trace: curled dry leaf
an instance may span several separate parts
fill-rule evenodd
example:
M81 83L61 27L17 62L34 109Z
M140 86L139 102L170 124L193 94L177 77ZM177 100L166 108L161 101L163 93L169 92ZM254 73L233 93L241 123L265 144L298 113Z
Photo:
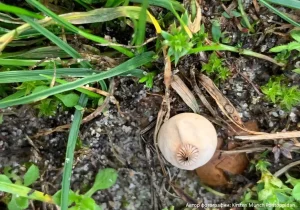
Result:
M240 174L247 168L249 162L245 153L231 154L223 154L219 151L216 151L213 157L209 162L202 166L196 169L196 172L199 177L201 182L210 186L215 186L213 187L221 186L230 187L231 183L232 183L230 179L227 175L227 174L231 175L235 175Z
M200 113L199 105L198 104L196 99L192 93L189 89L181 79L179 76L175 75L174 74L171 84L172 87L178 94L188 106L192 109L194 113Z
M211 96L214 99L221 110L225 115L231 121L237 126L241 129L249 133L254 134L264 134L261 132L257 132L246 129L241 119L239 114L235 108L228 99L224 96L211 79L203 74L199 75L200 82L202 85Z
M219 90L211 79L203 74L200 74L200 82L206 90L214 99L224 114L232 121L236 124L243 126L243 123L239 115L239 114L235 108L228 99L224 96L223 95L220 90Z
M196 10L196 15L193 21L192 22L192 18L190 14L189 19L188 27L193 34L198 32L200 30L201 26L201 24L202 14L200 5L197 0L190 2L195 5L192 6L195 6L197 11Z

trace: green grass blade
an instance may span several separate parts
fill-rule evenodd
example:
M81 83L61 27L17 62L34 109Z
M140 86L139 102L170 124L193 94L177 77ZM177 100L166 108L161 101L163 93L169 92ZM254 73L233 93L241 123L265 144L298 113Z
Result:
M185 11L184 7L180 4L180 2L173 0L149 0L149 4L152 5L162 7L171 11L174 9L180 12L184 12ZM130 2L139 3L143 3L144 0L130 0Z
M75 0L75 2L76 2L85 8L87 9L85 10L92 10L92 6L91 8L88 4L85 3L80 0Z
M31 60L15 59L0 59L0 65L5 66L32 66L38 63L41 60ZM38 66L44 66L50 62L48 60L47 62L42 63Z
M100 98L100 95L91 91L87 90L83 88L78 88L74 89L77 90L77 91L82 93L88 96L88 97L95 98ZM56 82L62 84L66 84L70 82L60 79L56 78L55 80ZM52 77L48 75L41 74L40 76L41 76L49 80L50 81L52 81L53 77Z
M297 27L300 27L300 23L297 22L292 19L283 13L281 12L277 9L264 0L259 0L260 2L261 3L269 9L274 13L276 14L286 21L293 25Z
M147 14L148 0L144 0L142 4L142 8L140 12L140 17L138 21L136 32L136 45L142 45L145 39L146 23ZM140 52L142 48L139 48L139 50Z
M79 12L63 14L58 16L73 24L85 24L99 22L103 22L121 17L129 17L134 19L138 19L141 8L136 6L121 6L123 7L111 8L101 8L86 12ZM16 39L31 38L35 36L41 36L35 29L31 29L30 25L26 23L8 32L0 37L0 53L11 40ZM101 43L109 44L112 43L100 37L81 31L86 38ZM37 22L41 25L45 27L57 23L51 18L47 17ZM117 46L109 46L121 52L121 50L125 50L125 54L128 54L129 58L133 56L133 54L130 50ZM147 21L152 22L149 16L147 16Z
M13 100L19 98L20 98L26 95L26 89L21 89L23 90L19 90L12 94L0 100L0 103L6 101Z
M43 70L37 70L29 71L27 70L9 71L0 72L0 84L9 83L21 82L25 82L39 80L49 80L39 74L42 74L52 76L54 75L54 70L52 69L45 69ZM84 77L89 76L96 73L97 72L90 69L80 68L59 68L57 69L56 70L56 78L71 77Z
M19 15L22 19L28 23L34 28L49 39L50 40L62 49L67 53L74 58L81 58L81 55L67 43L63 41L58 37L48 30L37 23L30 18L22 15ZM80 63L82 64L81 65L86 68L90 68L91 66L88 62L84 61Z
M139 19L139 15L141 10L141 7L137 6L118 6L120 7L112 8L102 8L96 9L86 12L77 12L65 14L64 14L59 17L63 17L66 20L73 24L85 24L101 22L105 22L113 20L117 18L123 17L127 17L133 19ZM151 23L151 20L147 15L147 21Z
M5 4L0 2L0 11L8 12L20 15L24 15L35 18L40 19L44 18L44 16L35 13L19 7L8 5Z
M242 0L238 0L238 3L239 9L241 13L241 15L247 27L250 31L250 32L254 33L255 32L254 29L250 23L247 15L244 10Z
M74 156L74 152L81 122L82 120L83 112L79 110L76 110L75 112L73 121L71 126L70 131L68 138L68 142L67 147L63 173L62 188L61 199L62 203L61 204L61 210L67 210L68 208L69 195L70 185L70 181L72 174L72 169ZM79 99L78 105L84 108L87 102L87 97L83 95L81 95Z
M9 183L4 182L0 182L0 191L1 191L24 197L34 200L38 200L40 201L49 203L54 204L54 202L51 196L42 192L34 190L33 190L30 188L20 185Z
M5 108L11 106L22 104L31 103L29 102L37 101L43 98L60 93L77 88L86 84L99 81L102 80L113 77L137 68L138 67L147 63L151 62L153 59L154 54L151 52L146 52L127 61L123 63L116 67L104 72L86 77L66 84L64 84L48 89L17 99L3 102L0 102L0 108Z
M43 59L47 57L48 58L56 58L58 57L62 59L65 58L70 58L71 56L64 51L59 48L60 47L54 46L48 46L44 47L41 47L29 50L30 51L23 51L11 53L4 53L0 55L0 58L13 58L32 59Z
M104 44L110 43L108 41L101 37L90 34L81 30L67 21L57 15L53 12L37 1L35 0L26 0L26 2L27 2L38 9L51 17L56 21L61 24L66 28L71 31L91 40ZM117 46L113 46L111 47L130 57L133 57L134 55L131 51L125 48Z
M279 5L287 7L294 9L300 9L300 1L298 0L265 0L270 3Z

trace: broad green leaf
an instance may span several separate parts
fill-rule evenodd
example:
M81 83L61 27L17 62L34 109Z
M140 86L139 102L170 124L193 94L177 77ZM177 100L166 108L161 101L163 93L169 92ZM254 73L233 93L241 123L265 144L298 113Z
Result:
M287 45L288 47L288 49L289 51L296 50L300 51L300 43L296 42L291 42Z
M0 126L2 124L4 120L3 119L3 114L0 114Z
M213 20L212 23L212 29L211 29L213 41L219 43L219 41L222 35L220 24L220 22L216 20Z
M13 194L13 199L14 199L17 206L21 209L26 209L29 205L29 203L28 198L18 196L14 195Z
M293 187L292 195L296 200L300 201L300 183L296 184L294 188Z
M234 15L233 16L237 17L241 17L241 13L240 13L235 10L234 10L230 13Z
M273 204L278 204L279 200L276 195L277 194L272 194L265 200L263 200L264 203Z
M10 201L7 206L9 210L23 210L21 207L20 209L16 203L15 199L15 195L13 195Z
M0 182L12 183L12 182L9 177L5 176L7 175L0 174Z
M269 51L272 52L280 52L284 50L287 50L288 49L288 45L280 45L282 46L277 46L270 49Z
M39 170L37 166L33 164L32 164L27 171L24 176L24 186L28 186L35 182L39 177Z
M291 176L286 172L285 174L287 178L287 179L286 183L290 183L291 185L295 186L300 183L300 179L297 179Z
M283 184L281 180L279 178L272 176L271 180L270 178L270 182L273 186L274 185L279 188L281 188Z
M300 30L292 30L290 34L294 40L295 40L300 43Z
M293 70L292 71L298 74L300 74L300 68L298 68Z
M162 31L161 34L165 40L171 40L173 36L169 33L165 31Z
M101 170L97 173L96 178L94 184L90 190L85 194L86 196L91 197L96 191L109 188L110 187L115 184L116 180L117 180L118 174L116 170L111 168L108 168Z
M45 90L49 88L48 86L40 85L42 86L38 86L34 88L32 92L33 94L36 93L40 92L41 91Z
M147 75L143 77L139 80L139 83L142 83L148 80L148 76Z
M273 193L274 192L270 189L264 189L258 192L258 197L260 201L262 201L268 199Z
M92 198L84 196L85 195L80 195L80 196L78 200L80 201L75 204L77 205L69 209L72 210L96 210L98 206L94 200Z
M100 190L103 189L106 189L110 187L115 184L116 180L117 180L118 174L116 170L111 168L105 168L107 169L100 170L96 176L96 177L93 188Z
M78 195L74 192L71 190L70 189L69 194L68 205L70 205L74 202L77 202L79 197L79 195ZM52 197L54 202L54 203L60 206L61 204L61 194L62 190L57 191Z
M63 104L67 107L75 107L73 106L77 105L78 99L79 101L79 96L77 94L73 93L68 93L70 94L57 94L54 96L61 100Z

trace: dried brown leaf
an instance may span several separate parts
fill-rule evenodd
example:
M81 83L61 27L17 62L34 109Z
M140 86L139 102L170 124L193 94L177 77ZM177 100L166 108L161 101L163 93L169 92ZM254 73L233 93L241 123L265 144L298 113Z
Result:
M195 19L194 18L193 22L190 14L189 19L188 27L193 34L198 32L199 31L201 27L201 23L202 15L200 4L199 5L198 1L194 1L197 11Z
M239 115L239 114L235 108L228 99L224 96L211 79L203 74L200 74L199 78L202 85L206 90L212 97L214 99L221 110L225 115L230 120L237 126L241 129L248 132L248 133L255 134L263 134L260 132L251 131L247 129L246 129Z
M12 41L16 34L16 31L10 31L12 32L8 32L8 33L1 36L0 39L0 52L2 52L6 46L6 45Z
M203 166L199 167L196 171L202 183L212 186L230 186L231 183L229 177L227 177L226 173L235 175L240 174L247 168L248 164L248 160L245 153L233 154L228 155L220 154L220 151L217 151L209 162Z
M194 113L198 113L199 115L200 111L199 106L196 99L192 93L189 89L181 79L179 76L175 75L174 74L171 84L172 88L174 89L187 105L192 109Z

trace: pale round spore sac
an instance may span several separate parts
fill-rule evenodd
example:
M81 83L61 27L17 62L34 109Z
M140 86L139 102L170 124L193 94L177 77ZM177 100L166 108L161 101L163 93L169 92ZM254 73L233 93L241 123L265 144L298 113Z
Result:
M161 152L167 161L173 165L181 169L189 170L193 170L207 163L213 156L216 150L217 146L217 134L215 129L211 122L204 117L200 115L192 113L183 113L174 116L164 123L159 131L158 136L158 145Z

